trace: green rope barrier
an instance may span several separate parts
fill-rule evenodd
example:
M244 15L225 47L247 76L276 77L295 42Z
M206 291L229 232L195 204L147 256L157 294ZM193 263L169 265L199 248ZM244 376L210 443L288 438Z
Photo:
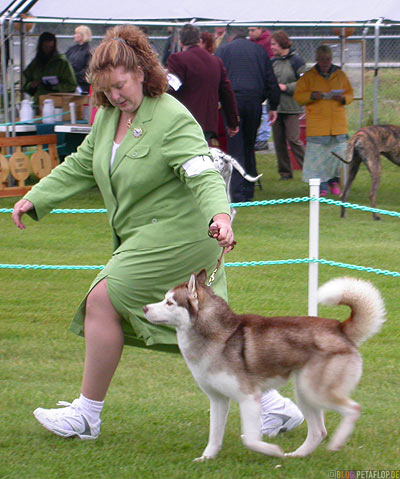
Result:
M239 267L258 266L311 263L317 263L371 273L382 274L388 276L399 277L400 273L393 271L361 266L321 259L301 258L303 259L275 260L225 263L225 267ZM285 204L313 201L317 201L331 205L340 206L394 216L400 217L400 213L384 210L323 198L298 197L294 198L248 202L232 203L232 207L267 206L268 205ZM60 270L64 269L71 270L94 270L103 269L104 265L86 265L82 266L76 265L44 265L0 264L0 269L9 269ZM106 213L107 209L53 209L50 213L61 214L83 214ZM13 209L2 208L0 213L12 213Z
M360 271L371 273L380 274L387 276L400 277L400 272L385 270L377 268L367 267L322 259L299 258L297 259L263 261L237 262L225 263L225 267L238 267L263 266L293 264L300 264L317 263ZM104 265L46 265L14 264L0 264L0 269L22 269L45 270L100 270L104 269Z
M231 203L230 206L235 208L273 205L277 205L295 203L314 201L317 201L331 205L344 207L367 212L373 212L394 217L400 217L400 213L394 211L379 209L341 201L324 198L297 197L295 198L257 201L251 202L245 202ZM98 213L107 213L106 209L54 209L49 213L62 214L75 214ZM12 213L13 210L9 208L0 208L0 213Z
M42 122L43 119L52 118L60 115L66 115L70 112L68 110L64 111L64 112L46 116L42 117L38 117L28 121L18 121L14 123L16 125L30 124L34 124L36 122ZM12 126L13 124L12 122L7 122L9 123L1 123L0 126Z
M66 147L67 144L65 143L58 145L55 147L58 149ZM32 155L34 153L32 152L26 152L25 150L25 153L28 157ZM8 154L3 156L6 158L10 158L12 155L12 154ZM49 148L47 147L42 149L44 150L42 151L49 151Z
M344 207L367 212L372 212L395 217L400 217L400 213L394 211L379 209L341 201L323 198L298 197L294 198L248 202L231 203L230 207L246 207L261 206L296 203L312 201L317 201L331 205L338 206L344 206ZM49 213L64 214L75 214L98 213L106 213L106 209L54 209ZM0 213L12 213L13 210L9 208L0 208Z

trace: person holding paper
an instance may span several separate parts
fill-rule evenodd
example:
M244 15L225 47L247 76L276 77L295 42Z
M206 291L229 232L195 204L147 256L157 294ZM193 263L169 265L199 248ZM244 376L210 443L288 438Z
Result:
M312 178L320 178L321 182L320 189L320 196L327 196L328 188L333 195L341 195L339 184L340 162L332 153L333 152L344 158L347 145L347 137L348 127L345 106L353 102L353 89L345 73L337 66L332 64L332 51L328 45L320 45L316 51L316 65L299 78L293 98L301 105L306 105L306 139L307 143L302 175L303 181L307 182Z
M75 92L77 86L77 82L74 71L70 63L66 57L58 52L56 36L49 32L43 32L39 38L36 55L23 72L23 90L33 97L34 104L38 106L39 100L39 96L54 93L71 93Z

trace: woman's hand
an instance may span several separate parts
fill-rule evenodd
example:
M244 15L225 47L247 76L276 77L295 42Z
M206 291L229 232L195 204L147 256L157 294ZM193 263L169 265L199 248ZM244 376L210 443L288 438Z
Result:
M311 100L321 100L323 97L323 93L320 91L313 91L311 94Z
M21 218L23 214L34 208L33 204L29 201L25 199L20 199L14 206L14 208L12 214L12 219L16 226L20 229L25 229L26 227L24 223L22 223Z
M231 219L229 215L222 213L214 216L213 221L209 227L209 236L216 239L219 245L220 246L225 248L225 253L227 253L233 249L234 245L234 236L233 231L231 225Z

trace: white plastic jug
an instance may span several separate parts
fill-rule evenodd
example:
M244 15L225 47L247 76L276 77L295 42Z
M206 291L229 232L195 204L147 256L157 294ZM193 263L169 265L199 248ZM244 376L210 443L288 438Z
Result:
M34 118L34 112L31 104L29 100L25 99L21 101L21 102L19 110L20 121L23 122L28 122L32 123L32 121Z
M54 101L51 99L45 99L43 103L42 114L42 118L43 116L42 122L46 124L53 123L55 123L55 112Z

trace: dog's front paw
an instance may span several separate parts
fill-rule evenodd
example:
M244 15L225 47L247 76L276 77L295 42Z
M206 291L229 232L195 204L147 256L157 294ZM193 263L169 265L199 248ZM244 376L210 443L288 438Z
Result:
M215 458L215 456L209 456L201 455L203 456L194 459L193 462L204 462Z

